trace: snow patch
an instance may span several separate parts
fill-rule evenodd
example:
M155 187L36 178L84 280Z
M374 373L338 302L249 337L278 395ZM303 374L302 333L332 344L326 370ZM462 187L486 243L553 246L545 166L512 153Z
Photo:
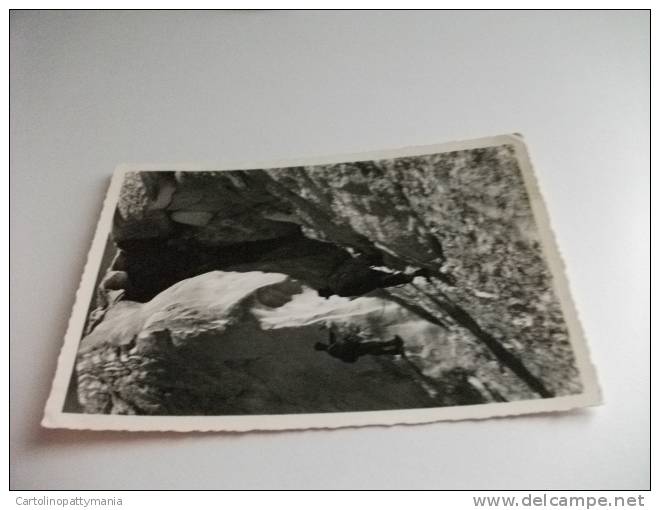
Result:
M250 311L257 319L263 329L272 329L307 326L313 324L324 324L367 316L386 317L399 307L396 303L386 301L382 299L368 296L351 299L334 295L326 299L322 297L314 290L308 287L303 287L302 292L291 297L291 300L279 307L271 307L261 302L257 302Z

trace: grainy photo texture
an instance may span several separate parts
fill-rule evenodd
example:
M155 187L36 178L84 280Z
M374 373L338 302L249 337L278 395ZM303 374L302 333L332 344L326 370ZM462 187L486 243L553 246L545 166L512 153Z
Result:
M239 430L430 421L568 408L598 402L598 393L567 291L556 283L562 267L548 265L548 251L556 257L548 225L534 211L533 202L543 208L518 138L510 136L447 151L406 150L402 155L336 162L229 170L197 169L128 169L118 172L105 207L106 233L101 223L78 299L83 315L71 327L44 424L80 428Z

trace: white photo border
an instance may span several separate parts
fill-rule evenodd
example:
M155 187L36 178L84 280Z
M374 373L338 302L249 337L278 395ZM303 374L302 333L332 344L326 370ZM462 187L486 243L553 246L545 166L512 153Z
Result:
M43 427L88 430L205 432L209 431L242 432L262 430L326 429L345 427L385 426L510 416L523 414L557 412L602 404L602 398L594 367L591 363L587 344L570 291L562 260L522 135L510 134L464 141L363 153L251 164L126 164L118 166L111 180L78 291L42 422ZM100 264L112 226L113 217L124 176L127 172L146 171L201 171L242 170L324 164L387 159L490 147L503 145L513 145L540 237L544 256L552 275L553 287L561 305L582 384L582 393L549 398L471 405L374 411L263 415L184 416L136 416L72 413L62 411L73 370Z

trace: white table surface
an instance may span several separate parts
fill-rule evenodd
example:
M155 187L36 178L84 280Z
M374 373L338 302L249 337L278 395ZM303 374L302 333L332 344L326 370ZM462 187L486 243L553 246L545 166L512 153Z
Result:
M11 486L15 488L530 488L646 488L649 484L649 314L648 310L649 202L649 14L641 12L416 12L354 13L14 12L11 16L11 410ZM464 139L511 132L525 134L547 203L604 392L605 406L573 413L415 426L274 433L192 435L104 433L43 430L39 423L109 175L118 162L256 161L364 151Z

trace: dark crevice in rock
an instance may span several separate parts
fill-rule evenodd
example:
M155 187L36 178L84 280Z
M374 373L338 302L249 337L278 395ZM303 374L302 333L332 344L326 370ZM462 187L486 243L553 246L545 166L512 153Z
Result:
M122 243L121 247L127 255L126 260L126 270L131 281L131 288L127 290L126 299L142 302L147 301L163 290L182 280L214 270L253 270L257 266L270 266L272 271L277 264L284 259L321 259L332 266L350 257L346 252L329 244L309 239L300 234L274 239L248 242L226 246L205 246L191 239L179 245L159 240L139 240Z

